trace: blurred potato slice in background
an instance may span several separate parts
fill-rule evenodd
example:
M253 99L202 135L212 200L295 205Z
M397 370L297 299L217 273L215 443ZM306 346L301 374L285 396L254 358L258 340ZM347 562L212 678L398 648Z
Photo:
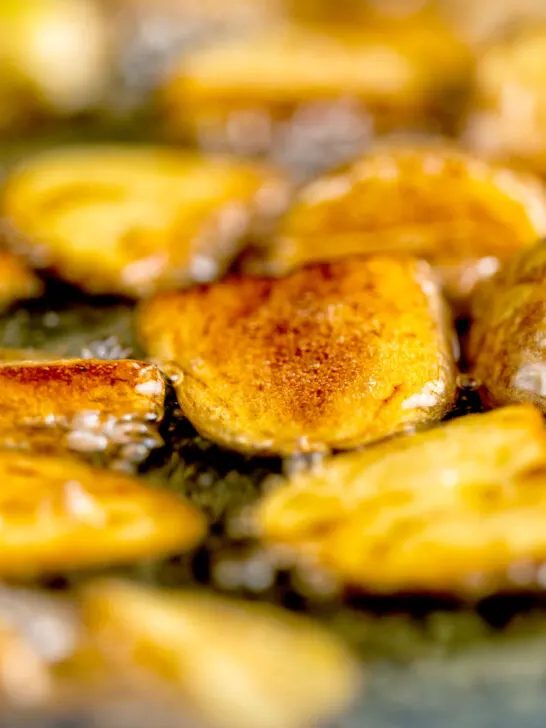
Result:
M110 79L111 41L105 20L96 3L91 0L0 0L0 128L14 126L27 122L36 115L50 114L64 116L96 108L104 102Z
M283 279L234 276L224 282L159 296L142 305L136 326L145 348L155 359L176 362L182 371L174 385L182 411L201 434L225 446L246 452L283 454L352 448L403 429L436 421L450 409L454 395L454 370L451 327L427 263L420 261L377 256L341 260L330 263L312 265Z
M270 170L221 158L210 158L160 147L107 146L58 149L36 156L14 170L7 178L1 201L1 211L13 232L6 237L31 260L90 293L112 293L140 296L161 289L215 278L225 271L241 248L245 237L280 210L286 202L287 190L285 182Z
M410 21L406 24L339 25L276 24L261 33L210 44L184 56L160 95L169 137L183 138L194 135L205 148L224 149L251 155L267 155L290 166L325 166L341 160L331 158L332 147L343 160L358 151L368 142L373 128L378 131L419 128L442 129L457 106L457 100L469 77L470 57L465 46L459 43L439 23ZM352 111L341 115L333 113L343 101ZM315 148L311 146L309 136L315 139Z
M489 405L500 405L519 402L532 402L546 412L546 242L541 241L515 258L491 280L483 284L476 292L473 308L473 321L470 331L467 355L474 375L480 382L485 399Z
M334 637L307 619L271 606L231 601L211 595L187 592L172 593L160 592L123 583L106 581L89 585L82 597L84 624L97 641L107 664L130 674L136 672L168 681L211 728L306 728L324 723L347 707L355 696L360 683L359 670L344 646Z
M182 551L195 545L205 533L204 519L189 503L168 492L148 486L144 481L111 471L98 469L68 457L49 457L0 451L0 575L4 578L31 577L89 567L128 563L155 558Z
M540 412L529 405L521 405L457 419L432 430L395 439L360 452L341 455L323 461L313 470L297 475L267 495L256 511L260 531L267 541L289 545L294 551L327 567L345 582L371 592L429 591L483 596L498 589L531 588L546 555L546 538L543 526L546 515L546 431ZM518 583L518 566L531 566L530 583Z
M434 267L442 280L446 294L453 302L464 305L476 282L493 274L501 262L534 242L546 232L546 194L542 183L536 178L490 164L445 142L426 142L421 144L389 143L380 144L341 170L320 177L303 187L279 225L279 233L270 246L267 269L275 273L281 273L313 260L326 260L363 252L403 252L426 258Z
M476 84L464 132L464 139L471 147L492 158L507 160L545 175L546 171L546 66L544 59L546 52L546 6L542 23L530 23L522 28L517 28L486 47L479 58L476 75Z
M0 250L0 312L7 308L12 304L18 301L38 297L43 291L43 286L41 281L31 270L24 261L21 260L12 253L5 250Z

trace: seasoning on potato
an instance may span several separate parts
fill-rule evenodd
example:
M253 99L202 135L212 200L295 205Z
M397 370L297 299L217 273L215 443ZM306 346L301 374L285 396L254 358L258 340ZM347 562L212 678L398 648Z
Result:
M184 56L161 94L167 130L171 137L196 137L205 148L226 149L239 153L269 155L296 169L301 165L323 167L347 158L368 144L372 127L377 131L414 128L447 128L457 97L469 77L468 51L438 24L408 23L394 25L350 25L335 27L330 24L310 26L287 23L252 36L208 45Z
M468 415L426 432L395 439L360 452L341 455L323 461L314 469L297 475L265 497L257 512L258 527L266 541L289 544L293 551L324 565L349 584L374 592L426 591L481 595L505 588L531 586L518 583L518 565L531 564L534 576L546 558L546 429L539 411L528 405L518 405L483 414Z
M0 250L0 312L7 308L16 301L38 297L43 291L43 285L39 279L24 262L19 259L9 251Z
M108 664L129 673L137 671L169 682L204 722L214 728L307 728L327 721L347 707L355 695L360 683L359 671L345 647L323 629L304 618L271 606L231 601L210 595L188 592L160 592L120 582L103 582L89 585L82 598L84 623L96 639Z
M546 12L541 22L530 23L489 45L480 56L477 68L474 95L466 123L464 134L465 141L473 148L488 157L509 161L544 175L546 171L546 72L544 61L544 48L546 44Z
M275 173L260 167L221 158L205 158L193 153L157 147L105 146L58 149L37 155L13 170L6 181L0 203L0 211L13 230L7 241L32 261L90 293L106 293L142 296L158 289L214 279L225 271L241 248L246 235L282 207L287 191L285 184Z
M135 478L108 470L97 469L69 457L49 457L0 451L0 576L5 579L63 572L81 568L129 563L180 552L195 545L205 533L204 517L188 503L171 493L154 488Z
M477 281L494 273L499 263L535 241L546 232L546 194L539 180L485 162L446 143L424 143L419 145L381 144L342 170L321 177L305 186L281 222L278 238L273 242L269 255L268 268L275 272L284 272L312 260L326 260L363 252L404 252L427 258L439 273L448 296L458 303L466 300Z
M223 445L243 452L289 454L352 448L402 430L440 420L454 401L454 380L451 329L428 264L414 259L379 256L351 258L307 267L283 279L236 276L219 283L155 297L142 306L137 325L144 346L155 359L177 362L182 374L174 384L182 411L201 434Z
M473 304L473 322L469 334L467 357L471 365L473 375L479 380L484 398L489 405L499 405L521 402L532 402L546 412L546 242L540 242L513 260L491 280L481 286L476 292Z

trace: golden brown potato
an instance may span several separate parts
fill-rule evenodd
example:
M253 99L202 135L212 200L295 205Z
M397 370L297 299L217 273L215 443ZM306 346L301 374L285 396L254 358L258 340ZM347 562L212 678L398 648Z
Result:
M523 30L511 34L492 44L481 54L477 69L474 97L464 133L465 141L472 147L488 157L510 161L544 175L546 171L546 68L544 62L544 49L546 45L546 15L543 23L531 23Z
M0 250L0 312L16 301L24 299L37 297L42 293L43 287L41 282L27 266L10 252Z
M312 265L285 278L233 277L223 282L176 293L160 295L143 305L138 321L140 336L150 355L179 364L182 374L174 384L184 413L202 435L234 449L251 452L284 454L351 448L401 430L440 419L453 403L454 383L451 331L427 263L412 259L375 256Z
M213 279L223 272L239 251L244 237L263 218L283 204L287 188L276 175L262 168L218 158L214 159L160 147L99 146L58 149L38 155L17 168L8 176L0 204L2 212L16 234L11 236L17 249L37 264L47 267L64 279L92 293L116 293L139 296L160 288Z
M518 586L518 564L541 564L546 558L546 430L538 409L521 405L457 419L427 432L401 437L360 452L346 454L325 460L313 470L297 475L267 496L256 512L262 536L273 543L288 543L295 551L314 558L350 584L372 591L393 592L406 590L486 593L502 587Z
M324 260L362 252L405 252L429 259L444 281L446 293L457 302L464 301L478 280L491 275L502 261L533 242L546 232L546 195L539 180L487 163L443 143L413 145L380 145L341 171L323 176L305 186L281 222L279 235L270 250L268 268L274 272L282 272L312 260Z
M546 412L546 243L540 242L513 260L489 282L485 283L476 291L473 309L474 319L470 332L467 354L475 377L480 381L485 400L492 406L520 402L532 402Z
M379 131L427 126L436 129L449 121L457 96L467 79L470 61L465 46L457 42L438 23L393 24L334 27L330 24L313 26L285 24L247 38L206 46L183 58L164 89L162 99L168 132L175 137L194 135L207 148L227 148L241 153L266 154L290 163L307 162L306 155L320 151L328 159L334 144L347 154L347 144L353 153L369 141L369 128L371 119ZM339 116L339 100L352 101L352 115ZM313 140L323 149L313 149Z
M165 381L159 369L153 364L131 360L70 359L61 361L5 363L0 363L0 399L2 406L0 413L0 427L6 427L44 422L50 420L68 422L82 410L89 410L115 417L132 415L156 421L162 419L165 396Z
M101 470L67 457L32 456L11 452L0 452L0 576L5 577L29 576L89 567L125 563L162 556L192 547L204 534L204 519L191 505L171 493L154 488L137 479L107 470Z
M499 38L503 34L519 28L524 24L534 24L539 23L546 18L546 6L542 0L485 0L436 0L439 8L460 37L474 46L481 52L485 44Z
M86 455L103 453L116 458L133 442L142 450L137 460L146 458L150 450L163 443L153 424L163 418L166 387L165 379L157 367L152 364L130 360L106 360L83 359L56 360L40 351L41 361L20 361L34 354L23 350L0 350L0 448L28 450L47 454L68 451Z
M28 121L29 117L45 113L70 114L98 106L104 99L109 80L110 40L105 22L95 3L90 0L1 0L0 8L0 127L12 127Z
M332 636L311 622L274 607L226 600L218 597L191 592L171 594L115 582L90 584L82 599L85 625L96 637L107 662L120 670L144 672L168 681L206 723L214 728L307 728L323 722L345 708L355 695L359 682L359 670L343 646Z

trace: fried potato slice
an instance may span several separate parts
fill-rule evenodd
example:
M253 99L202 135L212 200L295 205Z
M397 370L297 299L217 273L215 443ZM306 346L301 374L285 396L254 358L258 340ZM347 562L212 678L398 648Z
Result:
M92 293L116 293L140 297L160 288L213 279L223 272L239 251L243 239L253 225L283 204L287 188L277 175L259 167L219 158L212 159L189 153L157 147L104 146L58 149L37 155L14 170L7 178L1 201L1 211L15 233L7 239L36 264L47 267L62 278Z
M359 670L343 645L317 625L306 619L275 607L227 600L214 596L191 592L172 594L116 582L90 584L82 599L84 623L98 641L107 660L121 670L144 671L171 682L205 722L216 728L306 728L324 721L343 710L354 697L360 682Z
M51 421L68 421L83 410L90 410L116 417L132 415L159 421L163 415L166 385L164 377L155 365L145 362L125 360L70 359L60 361L0 363L0 427L6 427Z
M467 357L471 365L472 372L482 386L481 391L489 405L499 405L520 402L532 402L546 412L546 243L541 242L520 254L493 278L477 289L473 303L473 321L468 340Z
M32 272L26 264L10 252L0 250L0 312L7 308L13 303L19 300L38 297L43 292L43 285L36 275Z
M298 474L266 497L256 511L260 532L268 542L289 544L298 553L313 557L348 583L375 592L393 592L409 590L483 594L504 587L517 586L517 566L546 560L546 430L539 411L526 404L457 419L432 430L392 440L360 452L329 458L310 471Z
M413 259L376 256L312 265L285 278L232 277L223 282L176 293L159 295L143 305L137 323L143 345L154 358L177 362L182 374L174 384L183 412L203 436L243 452L286 454L351 448L401 430L440 419L451 406L454 394L454 383L451 330L427 263Z
M439 23L407 22L403 24L332 25L278 24L251 36L205 46L184 57L163 90L162 100L168 133L176 137L194 135L205 145L255 153L280 153L298 127L310 123L309 115L315 117L310 126L323 145L331 114L328 105L341 99L353 99L362 118L372 119L376 128L381 131L447 122L446 96L450 96L450 107L456 106L457 89L465 84L469 70L469 55L464 45L459 43ZM311 140L303 132L300 147L293 152L299 156ZM350 129L344 127L342 133L347 139Z
M447 295L457 301L465 299L479 279L491 275L501 261L533 242L546 232L546 194L539 180L485 162L444 143L425 143L419 145L381 144L343 170L323 176L305 186L281 222L279 234L270 250L268 266L272 272L283 272L310 261L331 259L355 253L402 251L428 259L441 274Z
M475 88L463 136L467 143L482 154L494 159L506 160L533 170L543 176L546 171L546 69L543 60L546 41L546 9L542 3L542 19L537 22L530 21L486 47L480 56L477 68Z
M135 478L110 471L98 469L68 457L31 456L13 452L0 452L0 576L9 578L54 573L81 568L125 563L162 556L192 547L205 533L204 519L189 503L168 492L153 488Z

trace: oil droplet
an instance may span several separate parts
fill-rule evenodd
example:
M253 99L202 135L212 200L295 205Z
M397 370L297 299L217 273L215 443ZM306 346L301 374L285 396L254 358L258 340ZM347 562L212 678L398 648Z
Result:
M459 389L471 391L477 390L481 385L480 380L470 375L466 374L461 374L457 377L456 384Z

